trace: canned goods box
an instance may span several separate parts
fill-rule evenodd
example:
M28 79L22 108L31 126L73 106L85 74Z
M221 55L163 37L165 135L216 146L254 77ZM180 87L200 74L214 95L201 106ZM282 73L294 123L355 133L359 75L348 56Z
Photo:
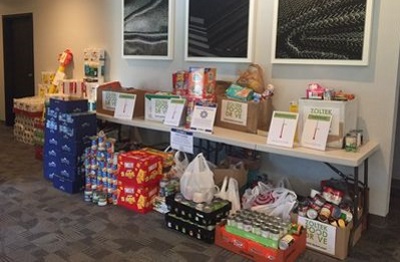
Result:
M300 235L293 235L294 240L292 244L285 250L267 247L262 244L256 242L234 234L229 233L226 229L224 223L221 223L216 226L215 233L215 244L232 252L240 255L248 259L255 261L295 262L300 255L305 251L306 245L306 230L301 231Z
M238 131L250 133L257 133L259 130L268 131L272 116L272 99L270 98L258 102L252 101L240 101L231 99L224 96L221 96L217 98L218 105L217 108L217 113L215 122L215 126L226 128Z
M175 215L180 218L184 219L201 226L206 226L215 225L228 216L229 212L231 209L231 203L228 201L220 199L214 199L210 204L198 203L184 199L181 193L176 194L167 196L166 199L166 203L170 211L170 213Z
M350 237L350 233L353 227L353 223L351 222L344 228L340 228L332 225L320 222L316 220L312 220L305 217L297 216L297 223L307 229L307 248L314 250L339 259L343 260L347 257ZM354 235L353 243L351 243L351 247L355 245L361 236L361 231L362 225L360 224L356 231ZM296 219L296 216L293 218Z
M167 227L189 236L205 242L210 244L214 243L215 235L215 226L202 226L194 224L190 221L177 216L170 212L165 214L165 222Z
M356 97L355 99L346 101L319 100L307 99L299 99L299 116L298 137L301 137L301 135L305 121L310 113L317 114L327 115L332 115L332 120L327 142L327 147L336 148L342 148L345 135L350 131L357 128L358 108L358 101Z

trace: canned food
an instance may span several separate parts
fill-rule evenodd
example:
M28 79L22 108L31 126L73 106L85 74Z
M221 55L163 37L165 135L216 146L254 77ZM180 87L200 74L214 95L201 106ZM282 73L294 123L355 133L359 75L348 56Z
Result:
M243 230L244 228L243 219L239 217L237 217L236 220L236 226L238 229Z
M315 209L311 208L307 211L307 216L308 218L313 220L317 218L318 214L318 213Z
M291 246L294 242L294 239L292 235L286 234L288 235L286 235L280 239L279 244L279 249L284 250L288 249L290 245Z
M316 204L318 206L322 207L325 203L326 201L322 195L318 194L316 194L313 199L314 204Z
M248 220L247 221L246 219L243 223L243 230L246 232L252 232L252 227L253 229L252 222Z
M262 226L261 229L261 237L266 238L270 238L270 231L269 227L265 226Z
M276 228L271 228L270 230L270 234L269 238L274 241L278 241L280 237L280 233L278 229Z

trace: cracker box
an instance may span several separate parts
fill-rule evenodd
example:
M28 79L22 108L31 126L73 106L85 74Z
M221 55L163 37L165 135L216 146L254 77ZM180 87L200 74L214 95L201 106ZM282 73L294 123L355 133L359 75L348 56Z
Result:
M216 68L203 68L191 67L189 70L188 91L188 95L192 97L203 99L208 99L215 102L216 96Z
M118 205L123 206L134 211L142 213L146 213L153 210L153 203L156 196L159 190L158 183L154 183L146 186L139 186L119 185L117 190L118 192Z
M298 128L299 136L297 137L301 137L301 133L303 129L304 124L307 118L309 113L318 114L327 114L332 115L332 121L330 131L328 136L327 147L338 148L343 148L343 140L345 136L350 130L357 129L358 105L357 99L346 101L315 100L311 99L299 99L299 124Z
M174 163L174 155L175 153L171 151L168 152L162 151L155 149L146 147L139 150L158 156L160 156L163 160L163 168L165 168L166 169L171 167Z
M151 94L145 94L145 120L157 121L158 122L163 122L165 118L167 112L168 106L168 101L173 98L179 98L181 97L176 95L162 94L155 94L149 93Z
M123 88L117 80L113 82L109 82L102 84L97 87L96 112L109 115L114 117L114 113L116 106L117 98L119 93L135 94L136 96L134 111L133 117L144 117L144 97L146 93L153 92L149 90L136 89L132 88Z
M272 100L269 98L265 100L261 100L260 102L250 101L239 101L227 98L228 97L222 96L217 99L218 103L217 110L217 114L215 122L215 126L217 126L234 130L239 131L250 133L256 133L260 130L264 131L268 131L272 116Z
M132 185L140 185L144 186L152 183L157 182L161 179L162 175L163 167L163 159L159 156L143 151L138 150L136 151L132 151L118 155L118 181L122 183L126 183Z

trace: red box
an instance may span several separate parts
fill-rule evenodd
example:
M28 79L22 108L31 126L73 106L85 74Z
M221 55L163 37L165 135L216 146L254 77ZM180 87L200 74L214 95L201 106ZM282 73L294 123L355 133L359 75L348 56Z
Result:
M295 241L288 249L284 250L269 248L251 240L229 233L225 229L224 225L220 224L216 226L215 240L215 244L237 254L241 255L245 257L254 261L263 261L286 262L295 262L298 257L305 251L306 247L306 230L303 230L299 236L294 236Z
M162 157L149 153L145 151L136 150L125 153L120 154L118 157L118 180L124 184L143 186L145 186L160 180L162 176L163 166L163 161Z
M195 67L189 69L189 79L188 83L189 89L188 95L192 97L203 99L208 99L212 101L216 101L216 68L193 68Z
M141 213L145 213L150 212L153 208L153 203L154 199L158 194L159 188L158 183L154 183L148 186L143 186L125 185L123 184L118 186L117 193L118 191L118 205L135 211Z

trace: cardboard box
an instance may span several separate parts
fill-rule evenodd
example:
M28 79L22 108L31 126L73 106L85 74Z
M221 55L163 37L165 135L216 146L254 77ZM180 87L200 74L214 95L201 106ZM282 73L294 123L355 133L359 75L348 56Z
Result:
M329 224L323 223L316 220L312 220L301 216L297 216L297 223L303 226L307 229L307 247L330 256L343 260L347 257L351 230L352 230L353 224L349 223L346 228L341 228L333 226ZM356 244L361 236L362 227L361 223L354 234L352 246Z
M163 161L161 157L153 154L148 153L144 151L137 150L124 153L118 155L118 182L124 183L128 183L132 185L142 185L142 186L154 183L155 181L157 182L161 179L163 168Z
M312 113L317 114L328 114L332 115L332 121L329 135L328 136L327 147L338 148L343 148L343 140L346 134L351 130L356 129L357 125L358 109L358 103L357 99L346 101L315 100L309 99L299 99L299 118L298 133L300 138L303 128L303 126L307 118L308 114Z
M294 262L295 262L300 255L305 251L306 245L306 233L304 229L299 236L294 236L295 241L289 248L285 250L281 250L273 248L269 248L261 244L245 238L227 232L223 224L216 225L215 234L215 244L228 250L235 253L254 261Z
M221 186L225 177L230 177L235 178L238 182L239 188L240 188L244 187L247 183L247 179L248 171L244 168L244 164L243 162L237 166L233 166L229 167L220 166L212 170L214 174L214 181L216 185Z
M158 183L147 186L121 185L118 186L118 205L122 206L135 211L142 213L146 213L153 210L153 204L154 200L157 195L159 188Z
M114 111L116 106L117 96L118 93L136 94L136 98L134 112L133 117L144 117L144 98L146 93L153 92L150 90L145 90L129 88L123 88L117 80L113 82L109 82L98 86L97 91L96 107L96 111L100 113L109 115L114 117Z
M222 96L217 98L218 105L217 110L217 114L216 118L215 125L221 127L249 133L257 133L258 130L268 131L271 120L272 114L272 104L271 99L263 100L259 102L249 101L246 102L230 99L224 96Z
M149 93L151 94L145 94L145 120L149 120L154 121L163 122L165 118L167 112L168 106L168 101L172 98L179 98L181 97L176 95L160 94L155 94Z

